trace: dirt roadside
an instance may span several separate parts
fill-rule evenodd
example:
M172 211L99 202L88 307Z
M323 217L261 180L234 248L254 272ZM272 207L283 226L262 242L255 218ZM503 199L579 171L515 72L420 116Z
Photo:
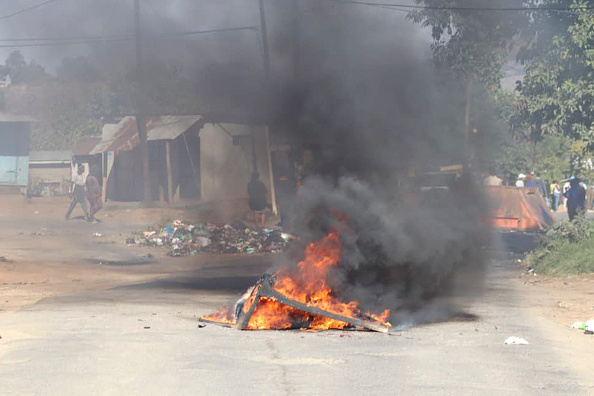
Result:
M193 220L218 222L230 220L227 207L207 207L200 211L193 207L167 207L145 208L138 204L107 203L105 209L98 214L101 224L90 224L75 216L82 214L75 211L73 220L65 221L62 215L68 205L68 198L64 197L33 199L30 203L18 196L0 196L0 308L0 312L12 310L50 296L93 290L98 290L157 277L176 271L182 272L200 265L205 261L217 260L213 257L198 256L182 258L173 258L166 256L167 249L146 247L129 247L124 244L126 234L178 218ZM518 264L518 288L528 301L534 312L549 319L560 327L569 329L574 322L594 319L594 275L559 279L523 274ZM228 203L228 207L237 208L237 203ZM236 209L232 216L243 216ZM244 212L244 220L249 221ZM101 237L92 236L98 233Z
M562 351L561 355L577 370L582 372L585 378L591 377L594 370L594 361L591 356L594 351L594 336L585 334L583 330L572 329L573 323L586 321L594 318L594 275L558 279L529 274L524 274L518 278L516 286L534 321L534 325L544 330L553 342Z
M202 255L180 258L168 257L166 248L130 247L124 244L127 233L177 218L206 221L225 221L218 211L210 209L202 213L192 208L144 208L137 204L109 204L100 214L101 224L91 224L77 218L66 222L62 216L69 201L64 198L35 199L29 203L18 197L0 196L0 256L7 260L0 259L0 316L34 304L46 298L71 295L85 292L107 290L115 287L163 279L173 274L180 276L220 260L221 256L206 256ZM593 347L594 337L570 328L574 322L594 319L594 276L555 279L522 273L522 266L518 263L518 277L514 284L520 298L520 303L526 306L531 314L529 320L544 331L570 361L572 365L590 372L594 369L594 362L585 358Z
M195 269L206 262L216 261L217 257L203 255L179 258L167 257L167 248L133 247L125 245L126 235L134 231L144 230L148 227L166 223L176 219L225 222L237 217L249 224L250 218L239 202L225 202L220 205L146 208L137 203L108 203L98 215L99 224L92 224L83 220L80 208L76 209L68 222L63 217L69 203L68 197L37 198L27 201L19 196L0 195L0 313L14 311L45 298L89 291L105 290L114 287L153 280L175 272L181 273Z

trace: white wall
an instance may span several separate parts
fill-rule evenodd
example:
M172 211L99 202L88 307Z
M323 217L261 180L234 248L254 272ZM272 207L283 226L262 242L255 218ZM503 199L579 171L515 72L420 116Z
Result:
M247 184L250 180L252 169L252 152L250 140L250 129L248 125L230 124L222 124L222 127L217 124L205 124L200 133L200 152L201 193L203 201L221 200L248 199ZM266 137L264 127L254 127L256 142L256 153L261 181L266 185L270 203L270 182L268 162L266 148ZM245 136L241 145L234 145L233 140L229 133L234 136Z

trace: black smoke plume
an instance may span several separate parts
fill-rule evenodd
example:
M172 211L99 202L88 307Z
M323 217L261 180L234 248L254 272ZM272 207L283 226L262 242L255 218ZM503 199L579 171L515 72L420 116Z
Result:
M437 188L425 190L418 185L419 175L440 165L461 164L463 160L463 135L460 121L465 113L459 92L448 90L456 84L443 79L432 65L425 46L419 41L415 27L396 17L401 23L386 25L386 16L376 9L347 8L326 3L312 15L302 16L291 40L282 37L282 43L298 43L297 47L281 48L279 58L298 59L294 74L278 78L271 112L274 128L296 147L309 148L315 153L314 163L294 204L293 230L301 239L302 245L280 265L294 265L306 244L320 239L335 228L340 231L343 250L340 266L332 275L333 288L344 301L359 300L364 310L379 312L387 308L392 310L391 321L399 325L443 320L458 312L460 297L468 297L481 286L486 260L484 248L490 241L489 232L482 219L487 210L479 188L468 173Z

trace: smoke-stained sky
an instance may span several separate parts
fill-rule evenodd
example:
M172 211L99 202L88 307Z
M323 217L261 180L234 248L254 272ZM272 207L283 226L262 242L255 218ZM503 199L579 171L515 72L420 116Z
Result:
M0 39L84 36L123 35L134 34L133 0L56 0L56 1L27 12L0 21ZM148 34L164 34L176 32L260 25L258 0L141 0L143 26ZM260 62L260 50L255 34L247 31L192 36L157 42L147 41L147 61L175 58L189 64L223 62ZM342 9L354 9L369 19L359 26L353 25L352 29L370 39L392 36L394 40L416 43L423 52L427 53L430 34L405 19L406 13L379 8L353 5L333 4L325 0L307 1L300 0L299 13L305 19L315 15L319 7L330 4L338 12ZM123 71L133 66L134 58L134 42L85 45L64 45L52 47L35 47L5 48L1 46L12 43L0 42L0 49L0 62L12 51L19 48L28 60L35 59L52 72L65 56L87 56L105 70ZM282 35L275 32L285 30L290 22L292 8L289 1L267 1L265 3L271 36L276 37L270 44L274 53L287 44L282 39ZM0 17L40 3L42 0L3 0L0 4ZM402 25L406 25L406 35L402 35ZM370 17L374 20L373 24L369 24Z

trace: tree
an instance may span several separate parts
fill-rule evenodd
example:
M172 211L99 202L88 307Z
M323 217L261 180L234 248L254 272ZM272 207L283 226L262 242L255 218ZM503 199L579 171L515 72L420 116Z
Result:
M89 62L87 58L83 57L67 57L62 60L62 64L57 68L56 72L59 79L63 81L69 81L85 83L89 83L96 82L100 76L99 72L95 66Z
M470 146L472 125L472 98L475 87L472 82L480 82L484 86L500 87L500 81L503 75L502 67L511 48L514 37L518 32L524 17L523 13L474 9L492 5L492 1L476 0L471 2L460 0L414 0L418 4L424 4L426 8L413 11L407 15L409 19L431 29L433 41L431 48L436 66L459 81L465 93L464 132L464 143L466 155L465 167L473 156ZM517 0L501 0L497 2L498 7L517 6Z
M89 84L66 84L62 83L57 91L53 85L46 87L52 90L51 100L40 100L35 109L35 116L39 122L32 131L31 146L32 150L68 150L72 148L78 138L85 136L100 136L103 123L100 116L104 112L97 100L100 88Z
M528 42L524 49L520 52L519 59L526 64L526 73L521 86L521 93L514 122L518 127L528 127L534 140L545 134L558 134L566 136L575 141L582 140L586 143L586 151L594 148L594 55L594 13L585 1L571 1L570 13L544 13L533 18L532 26L525 32ZM547 0L541 6L545 7L568 3L569 1Z
M44 68L33 60L27 63L21 52L17 50L12 52L7 58L4 65L0 67L0 75L3 77L9 76L13 84L25 84L35 82L45 78L48 76Z
M518 32L524 16L517 12L513 13L501 11L483 10L472 10L468 8L484 6L492 6L492 2L479 0L471 2L458 0L414 0L418 4L422 4L428 7L423 9L413 11L408 14L408 18L424 27L431 28L433 41L431 48L437 65L449 71L457 78L465 82L477 81L498 86L502 76L502 67L510 50L513 38ZM497 2L497 7L504 8L508 6L517 7L517 0L502 0Z

